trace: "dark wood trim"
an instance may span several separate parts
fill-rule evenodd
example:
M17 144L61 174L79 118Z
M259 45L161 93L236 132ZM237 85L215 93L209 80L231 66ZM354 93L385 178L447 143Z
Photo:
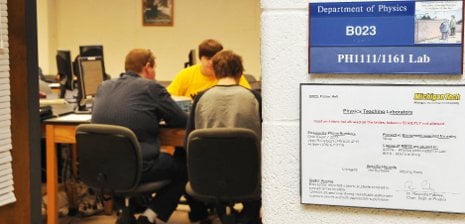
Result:
M15 223L19 224L42 223L41 216L40 171L40 126L38 112L38 80L37 39L36 8L36 0L7 0L8 8L8 27L10 70L11 106L11 112L12 118L11 122L12 142L13 171L16 202L2 207L0 207L0 223Z

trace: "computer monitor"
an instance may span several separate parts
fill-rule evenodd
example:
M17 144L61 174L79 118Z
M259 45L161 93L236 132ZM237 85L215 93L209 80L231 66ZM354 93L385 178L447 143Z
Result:
M104 58L103 45L81 45L79 48L81 58L82 57L101 57L102 62L104 67Z
M71 57L71 54L69 50L58 50L56 55L56 59L57 71L59 75L61 88L60 97L63 98L66 91L67 90L74 90L73 73Z
M197 56L196 51L195 49L191 49L188 54L188 61L184 63L184 68L189 67L196 64L197 62Z
M105 71L102 58L98 56L99 57L79 57L78 61L79 69L78 83L79 85L78 102L79 106L78 111L86 111L89 109L86 104L88 103L90 99L95 96L98 88L100 84L104 81L105 77Z

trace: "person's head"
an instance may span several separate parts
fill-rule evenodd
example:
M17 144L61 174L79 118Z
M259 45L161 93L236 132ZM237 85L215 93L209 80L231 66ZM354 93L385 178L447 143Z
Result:
M152 52L148 49L132 49L127 55L125 61L125 70L126 72L131 71L136 73L145 78L154 80L155 78L155 57Z
M226 77L230 77L235 79L237 83L238 82L244 70L242 62L242 57L229 50L225 50L219 52L212 57L212 64L214 71L215 76L218 80Z
M223 46L217 41L212 39L208 39L201 42L198 47L199 57L201 65L201 68L202 74L209 76L213 76L214 74L213 69L211 65L211 59L215 54L223 49Z
M203 57L211 58L212 57L218 52L222 50L223 48L223 46L217 41L212 39L208 39L201 42L198 47L199 53L199 59L201 59Z

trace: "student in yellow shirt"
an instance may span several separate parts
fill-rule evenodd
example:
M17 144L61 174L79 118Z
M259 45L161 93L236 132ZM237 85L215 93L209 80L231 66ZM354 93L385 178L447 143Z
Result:
M212 39L208 39L201 42L198 48L200 63L184 69L179 72L171 83L167 88L169 93L174 96L185 96L193 98L197 93L204 90L217 84L217 80L215 77L212 65L211 59L215 54L223 49L223 46L217 41ZM250 85L244 77L242 75L238 84L250 89Z

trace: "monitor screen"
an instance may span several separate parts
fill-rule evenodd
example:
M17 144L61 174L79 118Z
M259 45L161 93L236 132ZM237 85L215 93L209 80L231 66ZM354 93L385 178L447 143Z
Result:
M197 56L196 51L195 49L191 49L188 54L188 61L184 63L184 68L189 67L196 64L197 62Z
M59 75L60 79L60 83L64 90L65 89L72 90L74 86L73 85L73 72L71 58L71 54L69 50L58 50L56 55L56 59L57 71Z
M81 45L79 48L81 57L101 57L102 62L103 64L103 68L105 68L104 58L103 45Z
M103 62L101 57L79 57L78 61L79 65L79 77L80 95L82 96L81 100L84 99L95 96L98 87L103 81L105 77L105 71L103 66Z

